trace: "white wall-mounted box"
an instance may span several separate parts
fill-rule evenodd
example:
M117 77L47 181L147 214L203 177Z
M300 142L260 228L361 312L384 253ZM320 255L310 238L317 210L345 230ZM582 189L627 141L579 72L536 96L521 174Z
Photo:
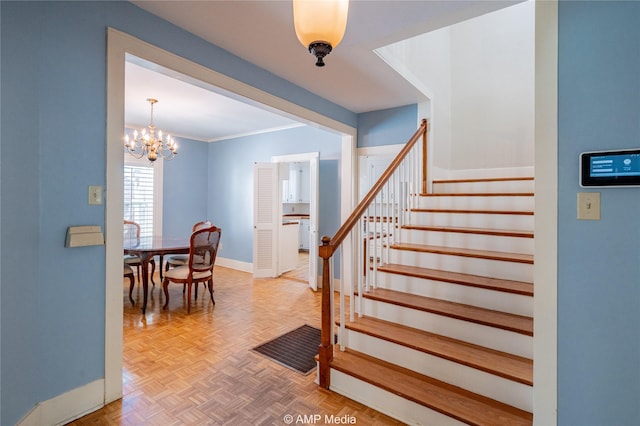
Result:
M88 225L84 226L71 226L67 228L65 247L78 247L85 246L104 245L104 237L100 226L96 225Z

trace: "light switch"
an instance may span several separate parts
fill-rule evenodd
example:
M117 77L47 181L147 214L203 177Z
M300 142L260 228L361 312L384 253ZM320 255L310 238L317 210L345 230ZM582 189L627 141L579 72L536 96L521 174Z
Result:
M600 220L600 192L581 192L577 194L577 218L583 220Z
M102 205L102 187L100 186L89 186L88 193L88 204L91 205Z

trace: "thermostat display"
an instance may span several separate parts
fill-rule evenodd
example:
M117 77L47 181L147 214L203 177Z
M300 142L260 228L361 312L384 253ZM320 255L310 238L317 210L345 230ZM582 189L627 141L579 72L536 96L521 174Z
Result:
M587 152L580 155L580 186L585 187L626 186L640 186L640 149L627 149L629 150Z

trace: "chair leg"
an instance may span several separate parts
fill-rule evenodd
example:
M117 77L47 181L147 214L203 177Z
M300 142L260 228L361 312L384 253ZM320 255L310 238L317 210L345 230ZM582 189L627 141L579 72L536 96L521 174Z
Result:
M213 282L212 277L208 282L208 287L212 303L215 305L215 301L213 295Z
M165 277L162 284L165 297L165 303L163 307L163 310L166 310L168 306L169 302L169 293L168 288L169 280Z
M133 298L132 297L133 287L134 289L135 278L133 274L127 275L130 282L129 294L129 298L132 305L135 305L135 302Z
M163 278L163 255L159 255L159 271L160 279L162 282Z
M190 313L191 297L191 288L192 282L189 282L185 285L187 285L187 311L188 315ZM197 286L197 283L196 284Z
M152 258L149 263L150 263L152 268L150 278L153 286L155 286L155 283L153 277L155 272L155 268L156 264L155 265L155 260Z

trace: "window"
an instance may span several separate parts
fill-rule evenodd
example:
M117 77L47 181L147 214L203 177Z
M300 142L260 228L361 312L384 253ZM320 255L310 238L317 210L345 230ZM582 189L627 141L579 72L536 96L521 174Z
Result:
M152 165L146 160L137 160L133 158L126 160L124 168L124 219L136 222L141 226L141 238L162 235L162 164L159 160L157 164Z

